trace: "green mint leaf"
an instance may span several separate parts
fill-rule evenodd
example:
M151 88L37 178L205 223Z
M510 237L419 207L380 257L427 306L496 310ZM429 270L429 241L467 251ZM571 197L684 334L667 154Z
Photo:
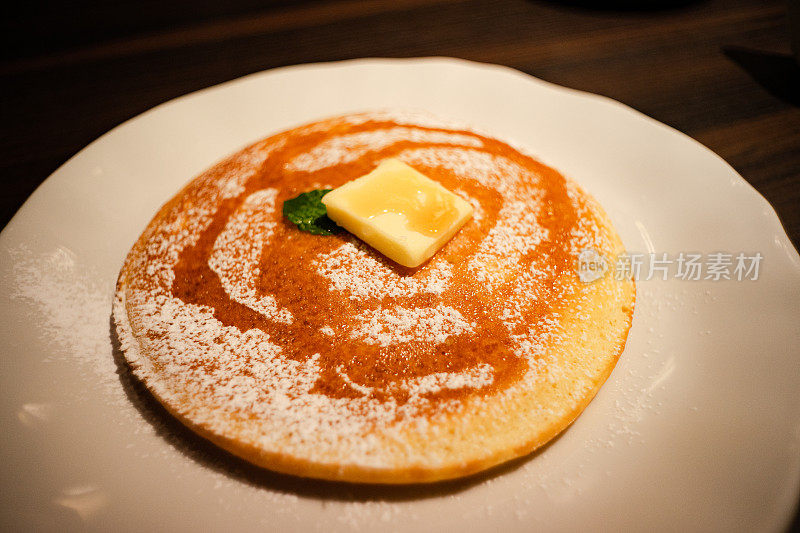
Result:
M321 201L322 197L333 189L318 189L301 194L294 198L284 202L283 207L283 214L293 223L297 225L300 230L319 235L331 235L338 232L340 229L327 215L327 211L325 206Z

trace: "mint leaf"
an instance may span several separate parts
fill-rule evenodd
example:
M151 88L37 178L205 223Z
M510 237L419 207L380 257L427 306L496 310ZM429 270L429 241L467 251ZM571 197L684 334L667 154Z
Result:
M325 206L321 201L322 197L333 189L318 189L301 194L294 198L284 202L283 207L283 214L293 223L297 225L300 230L319 235L331 235L338 232L340 229L327 215L327 211Z

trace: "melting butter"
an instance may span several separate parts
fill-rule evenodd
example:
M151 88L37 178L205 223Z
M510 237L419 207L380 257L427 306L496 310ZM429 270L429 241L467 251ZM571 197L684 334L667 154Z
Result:
M391 259L404 266L415 267L423 263L445 244L472 215L472 205L408 165L396 159L387 159L371 172L344 185L327 194L322 200L331 219Z
M456 206L457 197L420 173L401 163L402 167L386 161L382 170L382 177L365 181L361 187L350 192L349 201L350 207L355 215L370 219L384 213L394 213L405 216L408 229L434 238L447 230L459 219L460 212Z

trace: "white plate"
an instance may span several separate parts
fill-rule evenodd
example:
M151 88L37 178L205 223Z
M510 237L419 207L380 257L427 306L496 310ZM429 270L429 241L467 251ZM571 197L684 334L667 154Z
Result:
M771 207L724 161L692 139L611 100L554 86L509 69L448 59L368 60L292 67L256 74L170 101L112 130L63 165L32 195L0 236L0 345L2 349L2 521L4 528L86 526L92 529L190 531L264 528L333 531L356 527L410 530L574 530L578 529L719 530L777 530L785 526L797 501L800 478L800 261ZM166 416L116 365L108 329L113 285L124 256L154 212L188 180L222 156L269 134L329 115L382 108L418 109L470 124L519 145L577 180L605 205L630 251L760 253L764 256L758 281L640 281L633 327L624 354L608 382L577 422L545 450L484 476L431 487L382 488L341 485L275 475L248 466L205 444Z

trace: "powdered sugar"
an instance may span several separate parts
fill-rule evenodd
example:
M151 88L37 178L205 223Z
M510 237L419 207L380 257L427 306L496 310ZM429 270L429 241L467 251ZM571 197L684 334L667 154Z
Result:
M534 186L538 183L538 176L530 171L503 157L474 149L460 147L456 148L439 147L435 148L427 147L407 150L399 153L398 158L412 166L417 165L446 168L464 180L474 180L486 187L496 190L507 200L520 200L526 191L531 191L535 190Z
M450 307L441 305L431 308L407 309L399 306L389 309L380 308L374 311L369 311L355 319L359 325L353 329L351 336L370 344L377 344L384 347L400 343L414 341L430 343L435 345L443 343L448 337L474 332L475 325L467 322L459 311Z
M452 265L444 261L434 259L430 268L424 277L404 277L399 275L383 261L379 260L374 252L358 241L354 240L344 244L330 253L322 255L314 262L314 267L319 274L331 282L330 290L344 293L348 298L355 300L376 299L387 297L412 296L418 294L440 294L447 288L452 275Z
M440 392L443 390L453 390L467 388L480 389L492 384L494 380L493 373L493 368L489 365L483 364L463 372L439 372L411 380L404 380L403 387L407 388L413 395L428 394L432 394Z
M219 277L224 289L232 299L271 319L282 323L291 324L293 319L291 313L285 309L279 309L273 295L256 295L256 281L260 273L259 262L263 248L272 235L274 228L276 189L264 189L251 194L229 220L225 228L216 241L211 255L208 261L209 266Z
M223 172L218 176L221 198L226 199L238 197L244 190L244 185L251 175L259 169L273 151L282 145L282 140L277 143L260 143L235 155L233 159L223 168Z
M422 130L414 128L400 127L362 132L338 136L320 144L311 150L301 154L287 164L287 169L313 172L334 165L355 161L370 151L378 150L399 141L404 141L434 143L451 143L478 147L482 145L481 141L475 137L451 133Z
M57 247L45 257L35 256L25 247L10 251L14 268L13 298L26 300L37 304L44 321L39 325L53 342L62 346L77 357L97 359L99 353L108 353L107 338L101 333L108 330L108 311L111 301L109 288L100 285L90 277L79 276L76 272L76 256L67 247Z
M230 423L247 413L254 418L239 428L238 439L263 449L275 449L278 445L288 453L305 454L323 434L334 438L336 443L350 448L353 460L367 465L382 460L374 455L379 448L373 439L363 437L368 425L383 421L384 425L394 417L392 404L373 402L368 417L349 416L345 405L351 401L309 393L319 376L318 358L313 356L303 363L290 359L261 330L253 329L243 333L236 328L221 326L213 317L210 309L188 304L171 297L157 304L136 303L149 333L137 341L125 333L132 325L123 322L119 324L122 339L128 339L123 346L136 374L147 382L156 395L178 401L195 422L212 432L224 432ZM316 449L313 460L324 461L332 449ZM121 294L117 301L115 315L124 317L125 301ZM141 356L143 348L149 354L159 354L154 361ZM214 361L212 366L203 366L204 361ZM200 406L194 401L203 398Z

